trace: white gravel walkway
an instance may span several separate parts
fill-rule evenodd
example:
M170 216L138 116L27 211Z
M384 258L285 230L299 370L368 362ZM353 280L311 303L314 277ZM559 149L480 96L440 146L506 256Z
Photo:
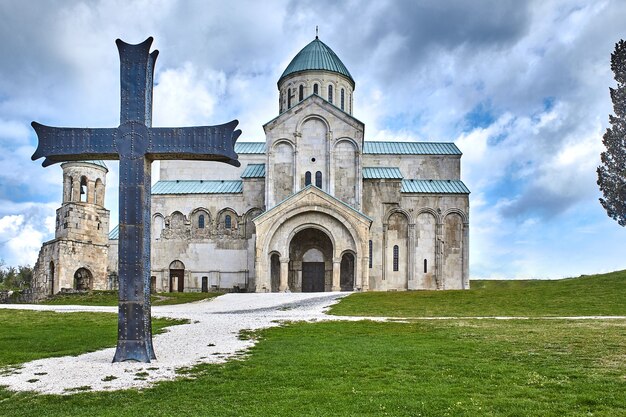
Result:
M255 343L250 340L241 340L237 337L244 328L253 330L276 326L285 321L299 321L332 320L338 318L324 314L325 309L349 293L271 293L267 294L227 294L208 301L170 306L156 306L152 308L153 317L164 317L190 320L190 324L172 326L165 333L154 336L154 344L157 360L149 364L128 362L111 363L114 353L114 347L81 355L45 359L28 362L9 372L0 372L0 385L16 391L35 391L48 394L66 394L84 390L114 390L147 387L158 381L176 378L176 369L194 366L201 363L216 363L223 362L243 352ZM116 307L27 305L0 305L0 308L42 310L62 312L88 311L93 312L118 312ZM341 318L355 320L360 318Z

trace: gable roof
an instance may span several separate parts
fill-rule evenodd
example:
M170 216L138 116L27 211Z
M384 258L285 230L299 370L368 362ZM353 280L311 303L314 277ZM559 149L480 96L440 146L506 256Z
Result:
M399 142L377 141L364 141L364 154L394 154L417 155L462 155L462 153L454 143L438 142Z
M363 179L402 179L403 176L399 168L395 167L363 167L362 171Z
M340 204L348 209L357 215L362 217L372 222L373 220L368 216L342 201L338 199L312 184L310 184L299 191L289 196L280 202L270 209L262 213L252 220L260 219L273 212L278 208L293 200L306 192L311 191L321 193L325 197L329 198L333 202Z
M243 191L243 184L241 180L176 180L174 181L158 181L152 188L152 195L183 194L241 194Z
M283 78L295 73L311 70L323 70L338 73L350 79L354 86L354 80L348 70L333 50L324 43L316 36L314 40L305 46L291 61L279 79L278 85Z
M266 149L265 142L237 142L234 147L235 153L240 154L264 154Z
M463 182L459 180L428 180L406 179L401 182L401 193L435 194L470 194L469 190Z
M265 178L265 164L248 164L245 169L243 173L241 174L241 178Z

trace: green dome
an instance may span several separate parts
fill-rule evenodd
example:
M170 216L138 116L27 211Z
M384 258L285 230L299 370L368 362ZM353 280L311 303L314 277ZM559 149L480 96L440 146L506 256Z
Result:
M323 70L338 73L348 78L354 85L354 81L348 70L331 48L325 44L316 37L314 40L307 45L294 57L281 76L278 82L280 84L282 79L292 74L310 70Z

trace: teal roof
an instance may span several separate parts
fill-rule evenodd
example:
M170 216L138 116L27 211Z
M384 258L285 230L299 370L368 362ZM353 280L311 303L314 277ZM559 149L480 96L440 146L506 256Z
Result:
M363 167L362 173L364 179L402 179L403 177L398 167Z
M241 194L243 191L243 185L241 180L177 180L175 181L158 181L152 188L152 195L179 194Z
M241 178L265 178L265 164L248 164L245 169L241 176Z
M324 70L341 74L350 79L354 85L354 81L348 70L332 49L325 44L316 37L314 40L307 45L294 57L281 76L278 83L287 76L296 73L311 70Z
M454 143L428 142L398 142L376 141L364 141L364 154L395 154L418 155L462 155L461 152Z
M235 144L234 151L238 154L265 154L265 142L239 142Z
M470 192L463 182L459 180L421 180L411 179L407 180L402 180L401 191L403 193L439 194L469 194Z
M118 240L119 238L119 225L116 225L109 233L109 239L112 240Z

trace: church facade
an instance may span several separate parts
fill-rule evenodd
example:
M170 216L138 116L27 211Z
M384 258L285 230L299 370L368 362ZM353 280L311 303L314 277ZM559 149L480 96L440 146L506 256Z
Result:
M366 291L457 289L469 289L469 191L460 179L461 152L453 143L365 141L365 125L353 116L355 82L346 67L332 50L317 37L295 56L278 81L279 101L278 116L264 125L265 142L238 142L235 148L242 167L202 161L161 161L159 181L152 187L151 282L154 291L197 291L230 290L265 292ZM117 231L116 227L109 235L107 276L99 278L112 288L117 271Z

